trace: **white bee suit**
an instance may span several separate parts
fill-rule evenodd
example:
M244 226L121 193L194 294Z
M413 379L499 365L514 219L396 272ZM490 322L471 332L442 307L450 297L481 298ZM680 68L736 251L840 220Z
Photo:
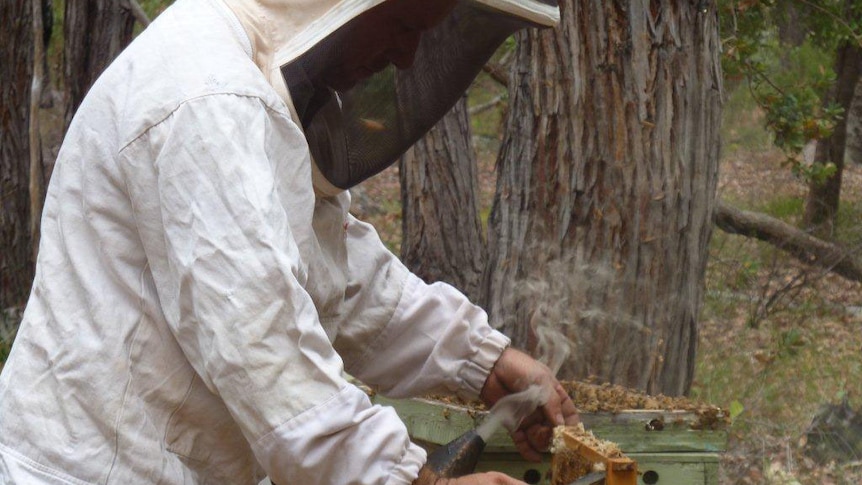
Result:
M298 0L249 3L215 0L181 0L167 10L105 71L81 106L63 144L48 191L36 277L17 340L0 378L0 484L256 484L267 473L279 484L409 484L426 459L392 409L371 405L365 393L343 379L343 370L392 397L447 391L475 397L509 339L489 327L485 313L447 284L423 284L386 249L372 228L348 215L349 195L315 196L308 148L280 78L271 76L276 46L293 43L292 33L332 28L374 5L375 1Z

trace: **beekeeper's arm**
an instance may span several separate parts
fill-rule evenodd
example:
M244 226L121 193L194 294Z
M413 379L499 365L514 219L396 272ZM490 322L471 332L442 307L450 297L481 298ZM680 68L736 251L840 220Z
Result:
M578 420L574 405L550 370L527 355L508 347L509 339L489 326L486 313L455 288L445 283L427 284L413 274L384 246L371 226L351 218L347 226L347 235L350 281L342 314L342 327L335 345L345 360L347 371L384 394L395 397L413 396L431 393L446 393L481 399L490 405L506 395L520 391L536 383L546 390L546 402L537 412L525 419L513 436L517 448L527 459L540 460L539 452L547 449L554 424L575 424Z
M217 94L191 99L124 149L126 169L138 177L128 183L142 184L140 177L153 177L151 183L132 200L140 216L139 224L163 225L165 255L149 254L150 265L169 326L192 366L211 392L220 397L243 432L257 458L276 483L353 484L410 484L425 461L425 453L410 442L405 428L392 410L371 405L365 393L341 379L342 363L318 321L317 312L303 285L305 274L289 220L313 209L313 196L309 206L274 180L302 179L301 165L309 163L305 139L287 115L267 107L257 97Z
M346 229L349 269L349 280L345 302L340 315L341 327L335 346L344 359L347 372L386 395L398 398L434 393L457 394L467 398L477 398L494 364L510 342L507 337L489 326L486 313L467 299L460 291L445 283L427 284L413 274L384 246L372 226L350 216Z

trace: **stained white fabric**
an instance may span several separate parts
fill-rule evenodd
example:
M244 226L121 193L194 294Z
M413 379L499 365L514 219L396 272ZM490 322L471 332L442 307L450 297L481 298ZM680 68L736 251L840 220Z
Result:
M291 113L289 98L263 71L250 19L242 21L219 0L180 0L161 15L103 74L79 109L60 152L46 200L36 277L19 334L0 378L0 484L26 484L256 484L267 473L277 484L408 484L415 478L426 457L391 409L372 406L365 394L344 379L344 369L385 393L398 397L445 390L474 398L509 339L489 327L485 314L447 284L427 285L414 276L386 249L372 228L348 215L349 194L315 197L307 144ZM322 2L292 1L311 19Z

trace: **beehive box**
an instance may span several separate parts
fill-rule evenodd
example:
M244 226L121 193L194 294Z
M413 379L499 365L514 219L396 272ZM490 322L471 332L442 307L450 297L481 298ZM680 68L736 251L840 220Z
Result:
M597 437L617 443L625 455L637 461L639 485L717 485L719 456L725 448L727 439L727 414L715 407L695 404L685 400L652 397L629 393L628 397L621 401L599 403L595 406L584 400L576 400L582 421ZM430 399L393 400L374 395L374 402L393 407L405 423L414 441L430 449L449 442L480 423L487 412L483 408L459 402ZM519 455L505 430L499 430L490 438L476 471L500 471L531 484L550 485L550 454L540 463L528 462ZM592 392L601 402L604 390L620 391L618 387L576 384L577 390ZM640 407L670 409L626 409L617 407L626 404L636 404Z

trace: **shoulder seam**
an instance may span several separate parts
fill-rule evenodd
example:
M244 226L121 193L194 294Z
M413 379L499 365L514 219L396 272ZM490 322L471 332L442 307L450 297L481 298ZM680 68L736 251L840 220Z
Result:
M198 100L210 97L223 96L229 96L259 100L267 111L284 117L292 121L292 119L289 113L286 109L279 109L270 105L261 95L239 93L226 91L224 92L213 92L190 97L183 100L177 104L174 108L169 110L162 118L144 129L138 134L134 136L120 147L117 153L120 154L140 139L145 136L153 129L159 126L185 105Z

